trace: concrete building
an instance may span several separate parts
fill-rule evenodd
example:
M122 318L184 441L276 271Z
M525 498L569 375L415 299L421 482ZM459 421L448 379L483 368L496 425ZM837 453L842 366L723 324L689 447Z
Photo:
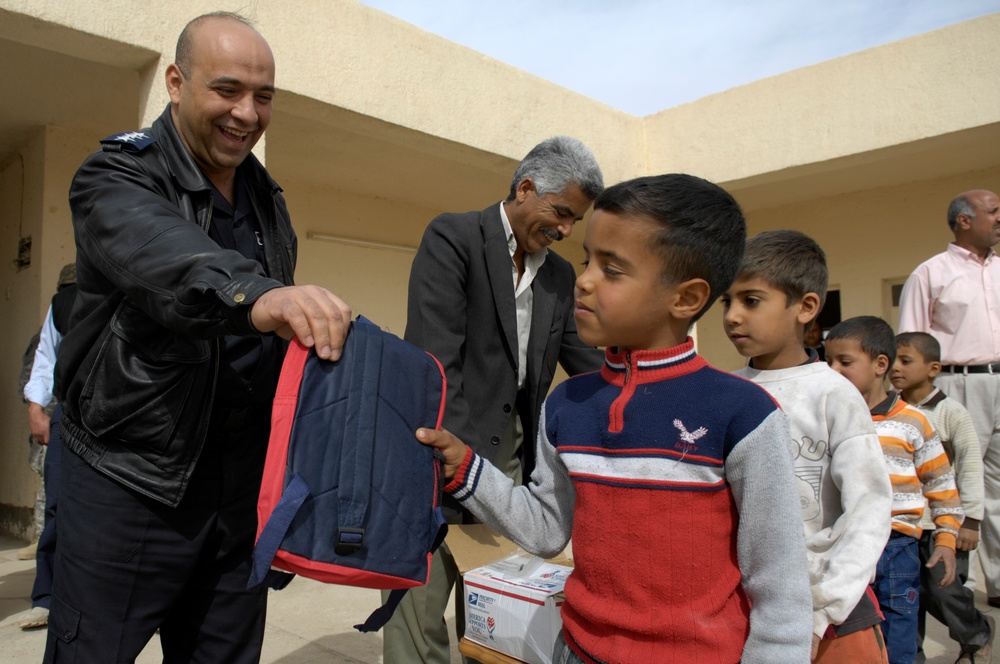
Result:
M556 133L577 136L593 149L609 183L644 174L685 171L717 181L732 191L747 210L752 232L789 226L810 233L827 250L842 317L874 312L895 323L891 292L915 266L950 241L944 211L953 194L973 187L1000 189L1000 72L995 45L1000 26L998 13L756 82L645 117L632 116L423 31L352 0L252 2L254 19L276 53L278 89L272 125L255 151L283 187L301 243L297 281L325 284L365 315L401 335L405 325L406 282L411 258L426 223L439 212L479 209L505 195L514 165L535 143ZM28 425L16 384L23 347L42 321L61 266L75 257L66 192L75 169L103 136L148 125L168 103L163 81L180 30L192 16L222 8L241 11L246 4L197 0L151 3L132 0L68 3L57 0L0 0L0 242L5 258L0 275L0 319L8 321L5 347L0 353L0 393L0 531L27 538L38 478L26 467ZM699 349L720 368L735 368L742 363L722 333L717 307L698 326ZM558 249L572 261L580 261L582 228ZM497 96L513 102L498 112Z

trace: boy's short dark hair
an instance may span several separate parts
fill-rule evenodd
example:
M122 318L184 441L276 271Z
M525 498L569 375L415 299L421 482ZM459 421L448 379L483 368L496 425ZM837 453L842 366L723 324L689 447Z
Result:
M858 316L841 322L834 326L828 333L826 338L827 342L838 339L855 340L859 342L864 352L874 361L880 355L886 355L890 368L894 362L896 354L896 340L894 332L889 324L881 318L874 316Z
M792 230L774 230L761 232L747 241L742 264L738 274L739 279L758 278L785 293L788 305L800 300L808 293L816 293L820 300L820 308L824 304L828 286L828 269L824 251L813 239L800 232Z
M687 174L667 174L637 178L608 187L595 199L595 209L623 216L647 218L661 226L655 236L655 249L662 258L664 279L673 284L696 278L704 279L710 286L709 298L705 306L690 322L696 321L733 282L743 256L746 234L746 222L739 204L728 192L712 182Z
M897 346L902 345L908 346L916 350L924 359L925 363L940 362L941 354L940 344L936 338L930 334L923 332L908 332L896 335L896 342Z

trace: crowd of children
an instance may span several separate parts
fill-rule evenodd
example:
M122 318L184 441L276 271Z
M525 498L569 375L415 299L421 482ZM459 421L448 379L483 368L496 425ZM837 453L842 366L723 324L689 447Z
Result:
M812 239L796 231L767 231L746 240L745 222L735 199L713 183L686 175L664 175L627 181L608 188L596 200L584 243L586 266L576 283L576 322L582 340L607 348L603 370L570 378L554 389L543 409L531 482L519 487L447 431L418 430L418 439L443 451L447 490L479 517L532 553L549 556L574 541L575 570L566 583L562 633L553 651L553 662L776 662L899 663L921 661L924 612L943 622L960 646L960 661L990 661L994 621L977 610L965 582L983 511L982 467L975 434L962 407L933 387L939 365L933 336L922 334L895 335L886 321L865 315L838 323L825 337L825 363L805 337L824 304L828 278L824 252ZM749 364L734 375L712 368L694 349L690 326L720 297L726 335ZM888 379L900 392L886 392Z
M943 565L943 585L954 581L955 543L963 514L952 471L939 437L924 415L901 399L897 393L887 394L884 383L897 351L893 330L885 321L873 316L862 316L843 321L832 328L826 338L827 357L831 367L849 379L865 399L876 426L893 490L892 533L878 564L873 586L885 617L882 625L890 663L912 662L916 656L917 616L919 611L920 561L918 541L922 533L920 526L926 503L936 526L932 556L925 562L929 566Z

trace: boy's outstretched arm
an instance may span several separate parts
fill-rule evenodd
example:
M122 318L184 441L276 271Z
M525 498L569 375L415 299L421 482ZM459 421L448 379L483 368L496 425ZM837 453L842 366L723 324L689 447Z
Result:
M417 438L421 443L437 448L444 456L444 475L449 480L453 478L467 455L467 446L460 440L448 431L444 429L439 430L424 428L419 428L416 433Z
M452 434L444 430L420 429L415 434L419 442L437 448L445 457L445 476L450 480L443 488L477 517L530 553L544 557L550 557L562 551L570 537L575 496L575 490L555 447L545 438L545 414L543 410L536 450L536 464L529 485L515 486L513 480L473 451Z

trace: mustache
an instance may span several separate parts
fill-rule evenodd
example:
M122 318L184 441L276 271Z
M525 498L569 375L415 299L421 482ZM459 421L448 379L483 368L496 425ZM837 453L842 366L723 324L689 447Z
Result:
M552 241L561 241L565 237L562 233L557 230L550 229L546 227L542 227L541 232Z

